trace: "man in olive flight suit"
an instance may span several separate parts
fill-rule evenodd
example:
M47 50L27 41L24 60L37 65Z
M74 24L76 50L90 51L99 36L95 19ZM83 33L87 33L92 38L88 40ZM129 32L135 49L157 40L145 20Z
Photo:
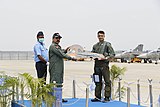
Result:
M71 57L66 54L67 50L67 49L65 50L61 49L61 46L59 44L61 38L62 38L59 33L55 33L54 35L53 33L52 44L50 45L49 52L49 67L50 79L50 83L53 83L53 81L56 81L57 84L59 84L59 87L62 87L63 80L64 70L64 58L69 59L67 60L72 60L76 61L76 59ZM67 102L66 100L62 99L62 102Z
M93 102L97 102L101 101L101 97L102 83L102 77L103 77L105 84L105 90L104 97L105 95L104 101L101 102L106 102L110 101L111 91L111 84L110 77L109 64L109 60L115 56L115 53L111 45L111 43L104 41L105 36L105 32L103 31L99 31L97 34L97 36L99 40L99 42L94 45L92 51L92 52L100 54L102 54L106 57L104 58L96 58L95 61L94 68L94 72L93 76L95 81L96 88L95 89L95 96L96 98L90 100ZM98 77L98 79L95 78Z

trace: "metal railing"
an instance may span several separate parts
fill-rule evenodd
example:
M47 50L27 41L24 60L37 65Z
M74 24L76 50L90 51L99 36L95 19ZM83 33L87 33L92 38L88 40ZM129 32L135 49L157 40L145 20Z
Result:
M32 51L0 51L0 60L33 60L33 57L34 55Z

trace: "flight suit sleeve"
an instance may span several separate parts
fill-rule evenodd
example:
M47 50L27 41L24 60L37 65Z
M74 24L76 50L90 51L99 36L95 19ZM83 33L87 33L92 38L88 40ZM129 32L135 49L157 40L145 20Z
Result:
M104 54L105 57L109 57L112 58L116 55L115 54L113 47L112 48L111 43L107 43L106 46L105 50L106 48L106 50Z
M72 58L68 55L65 53L64 52L61 48L56 48L56 46L52 46L52 52L53 52L60 57L65 58L71 60Z
M67 50L66 49L62 49L62 52L66 54L67 52Z

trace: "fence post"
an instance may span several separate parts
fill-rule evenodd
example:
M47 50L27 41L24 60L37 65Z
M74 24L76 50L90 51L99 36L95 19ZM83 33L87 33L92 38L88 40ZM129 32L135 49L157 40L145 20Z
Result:
M88 107L89 99L89 85L87 85L86 92L86 107Z
M152 79L148 79L149 83L149 89L150 101L150 107L153 107L153 101L152 88Z
M140 105L140 86L139 82L140 80L138 78L137 83L137 91L138 101L138 105Z
M2 52L0 52L0 60L2 60Z
M121 80L123 79L119 78L118 86L119 96L119 101L121 101Z
M19 50L18 52L18 61L19 59Z
M20 85L21 87L21 97L22 103L24 106L24 84L21 83Z
M16 99L18 102L19 98L19 83L17 83L16 86ZM19 81L19 78L18 79Z
M158 103L157 107L160 107L160 96L159 94Z
M127 107L130 107L130 87L128 85L127 90Z
M73 87L72 98L76 98L76 91L75 84L75 80L73 80Z
M12 96L12 101L15 101L15 86L17 85L13 85L12 88L13 93Z

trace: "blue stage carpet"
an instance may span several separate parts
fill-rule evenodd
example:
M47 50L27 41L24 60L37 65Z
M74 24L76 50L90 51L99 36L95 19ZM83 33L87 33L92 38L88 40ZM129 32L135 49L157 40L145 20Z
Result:
M127 103L116 101L111 101L106 103L98 102L91 102L91 99L89 99L89 107L127 107ZM63 107L85 107L86 100L82 98L83 99L77 99L73 98L75 99L66 99L69 101L67 103L63 103ZM132 104L131 103L130 107L143 107L145 106L140 106Z
M106 103L98 102L91 102L91 99L89 99L89 107L127 107L127 103L116 101L111 101ZM86 105L85 106L86 100L83 98L79 98L81 99L75 98L71 99L73 98L69 98L67 99L66 97L66 101L67 100L69 101L67 103L63 103L63 107L85 107ZM25 100L24 103L26 107L31 107L31 101ZM132 104L131 103L130 107L143 107L145 106L140 106ZM13 104L12 107L23 107L21 106L16 105L18 104ZM42 107L46 107L43 103ZM20 101L18 102L22 104L22 101Z

